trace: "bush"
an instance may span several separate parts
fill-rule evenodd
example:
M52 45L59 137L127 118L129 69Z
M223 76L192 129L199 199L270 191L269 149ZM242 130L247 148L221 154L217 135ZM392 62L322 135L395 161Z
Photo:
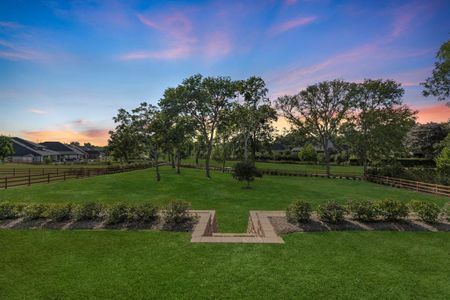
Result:
M368 222L376 220L379 214L379 212L377 206L374 202L369 200L364 200L366 201L349 201L347 204L347 208L351 214L353 219L360 220L358 221Z
M305 223L309 221L310 219L311 211L311 207L309 203L299 200L298 200L289 205L286 211L286 215L288 222L295 224L298 223Z
M53 221L64 221L70 219L71 217L72 204L68 203L70 204L52 204L48 206L44 215Z
M448 203L442 208L441 215L444 220L450 221L450 202Z
M98 203L88 202L86 203L82 203L74 205L72 209L72 216L76 221L91 220L97 220L101 218L101 214L104 209L103 205Z
M298 153L298 157L300 161L312 162L316 162L317 160L317 153L313 145L311 144L307 144L306 146L302 147Z
M234 169L232 176L239 181L247 181L247 188L250 188L250 182L254 180L256 176L257 177L262 177L262 173L260 173L252 162L237 162L239 163L235 164Z
M139 204L132 206L130 206L127 217L129 221L141 223L151 223L158 219L158 211L157 207L150 203L141 203L143 204Z
M105 220L107 224L117 224L123 222L127 220L128 212L129 208L127 204L123 203L118 203L111 205L105 209Z
M377 203L377 206L381 217L386 220L391 221L395 221L406 217L407 216L409 211L407 205L399 201L395 200L382 200Z
M325 222L335 224L340 223L344 221L344 214L346 213L346 209L341 205L333 201L331 201L325 204L319 205L318 209L318 213L321 220Z
M174 229L185 226L194 220L193 216L188 212L191 208L190 203L183 201L173 201L166 205L162 211L162 215L164 222L164 227L167 229Z
M21 212L23 208L23 204L15 204L7 202L1 202L0 205L0 220L8 219L12 219L20 217Z
M438 219L440 211L440 208L435 204L431 202L423 201L412 201L410 205L412 209L422 221L429 223L435 223Z
M32 220L41 218L45 218L48 206L49 205L43 204L28 204L30 205L26 205L23 209L22 214L25 220Z

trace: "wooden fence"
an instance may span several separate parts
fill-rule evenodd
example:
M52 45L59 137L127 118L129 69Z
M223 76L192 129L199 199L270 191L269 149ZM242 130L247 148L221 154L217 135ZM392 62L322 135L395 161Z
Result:
M145 169L153 166L150 164L141 164L139 165L135 165L101 168L55 168L17 169L12 173L7 174L15 174L13 175L5 176L0 178L0 189L6 189L11 187L24 186L29 186L33 184L54 182L59 181L64 181L68 179L76 179L94 176L105 175Z
M397 178L382 176L366 175L366 180L380 184L387 185L395 187L408 189L420 192L428 193L438 195L450 197L450 186L447 186L422 182L415 181Z

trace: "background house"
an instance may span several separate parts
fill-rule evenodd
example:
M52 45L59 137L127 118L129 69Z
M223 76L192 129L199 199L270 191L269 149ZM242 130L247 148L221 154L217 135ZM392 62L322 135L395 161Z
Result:
M87 154L83 151L79 150L72 146L68 145L58 142L44 142L39 144L42 145L49 149L58 153L58 157L57 160L61 162L70 161L79 161L85 159L86 155Z
M11 139L13 146L14 151L13 155L9 156L8 160L12 162L25 163L42 163L48 161L56 161L58 158L58 153L49 149L43 145L34 143L17 137L12 137Z

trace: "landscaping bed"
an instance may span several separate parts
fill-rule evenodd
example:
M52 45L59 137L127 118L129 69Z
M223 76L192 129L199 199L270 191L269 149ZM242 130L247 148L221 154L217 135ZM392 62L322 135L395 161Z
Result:
M329 224L321 221L317 215L312 215L309 222L293 224L288 222L286 217L271 217L269 218L277 234L285 234L297 232L313 232L336 231L352 231L356 230L361 231L397 231L401 232L408 231L439 231L450 232L450 223L448 222L442 221L438 223L430 224L425 223L412 216L408 219L396 221L381 221L363 222L350 219L345 219L342 223L336 224Z

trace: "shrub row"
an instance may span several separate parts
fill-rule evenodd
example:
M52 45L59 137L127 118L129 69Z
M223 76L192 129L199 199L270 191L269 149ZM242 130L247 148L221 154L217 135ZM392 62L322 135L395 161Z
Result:
M80 221L104 221L108 224L116 224L124 222L151 223L156 222L159 218L159 213L160 209L151 203L143 203L135 204L119 203L108 205L99 203L89 202L77 204L70 203L58 204L20 204L5 202L0 202L0 220L18 218L22 217L27 221L42 218L60 222L69 220ZM161 215L165 228L174 228L193 221L193 217L189 212L191 207L189 203L182 201L175 201L169 203L161 209Z
M363 201L350 201L346 204L342 205L334 201L327 202L318 206L317 213L321 221L334 224L343 222L346 214L350 214L351 217L356 220L366 222L381 220L390 221L396 221L401 220L407 217L410 211L414 212L422 221L429 223L433 223L437 222L440 216L444 219L450 221L450 202L441 209L435 203L424 201L413 201L408 204L395 200L387 200L375 201L365 200ZM294 224L299 223L305 223L310 221L312 210L311 205L304 201L298 200L289 205L286 211L287 221Z

